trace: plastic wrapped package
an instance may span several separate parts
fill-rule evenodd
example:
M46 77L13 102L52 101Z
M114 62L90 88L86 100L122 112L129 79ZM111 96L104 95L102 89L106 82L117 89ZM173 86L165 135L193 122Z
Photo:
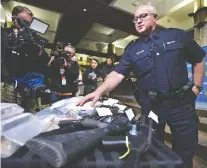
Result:
M56 108L52 109L51 107L46 108L35 114L37 117L41 118L49 116L55 116L56 120L60 121L61 120L67 119L68 120L77 120L81 119L81 117L77 115L74 111L70 111L70 110L63 106L63 107Z
M1 134L1 138L2 140L1 145L1 149L3 149L1 152L1 157L7 157L11 156L14 152L22 146L29 140L48 129L52 124L49 120L41 120L37 117L30 113L24 113L16 116L11 117L2 121L1 124L1 130L2 128Z
M96 111L94 107L91 107L89 103L87 103L82 106L76 106L76 104L74 103L70 103L72 104L69 104L59 108L59 110L64 112L69 110L70 112L75 114L81 117L87 116L90 115L95 115L96 113Z
M74 104L75 105L84 97L80 96L79 97L75 97L61 100L52 104L51 107L51 109L56 109L61 107L66 106L70 104ZM99 100L97 103L96 101L95 107L98 107L102 105L102 104ZM94 108L90 106L90 102L86 102L88 103L85 103L83 107L89 107ZM80 109L82 109L81 107Z
M31 114L29 113L23 113L18 115L17 115L9 118L2 121L1 122L1 128L2 130L0 131L5 132L21 124L30 120L31 116Z
M6 139L7 138L1 137L1 158L5 158L9 157L17 151L21 146L18 144Z
M36 116L40 117L44 116L55 115L58 120L78 120L85 116L97 114L96 113L95 107L101 106L102 104L101 102L97 102L94 107L92 107L90 106L90 102L87 103L82 106L75 106L82 97L73 97L75 98L66 99L59 101L51 105L53 106L49 107L48 107L44 109L37 113L36 112Z
M49 125L48 123L48 128L43 131L44 132L53 131L51 130L59 129L60 128L58 124L59 122L59 121L56 117L56 115L51 115L47 116L48 115L44 116L38 116L40 117L37 117L45 122L51 123Z
M47 121L41 120L35 116L31 114L29 115L31 115L28 121L26 121L8 130L2 132L2 136L3 136L7 139L12 141L22 146L26 143L26 141L32 138L40 133L45 131L50 125L51 123Z
M0 106L1 116L1 120L3 120L10 117L23 113L24 109L18 105L13 103L1 103Z
M56 102L51 105L51 109L55 109L69 104L75 104L79 102L83 97L81 96L77 97L75 97L61 100Z

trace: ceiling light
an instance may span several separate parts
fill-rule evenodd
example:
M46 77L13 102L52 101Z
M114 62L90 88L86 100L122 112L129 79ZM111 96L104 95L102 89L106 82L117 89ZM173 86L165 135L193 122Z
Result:
M86 12L87 11L84 7L83 11Z

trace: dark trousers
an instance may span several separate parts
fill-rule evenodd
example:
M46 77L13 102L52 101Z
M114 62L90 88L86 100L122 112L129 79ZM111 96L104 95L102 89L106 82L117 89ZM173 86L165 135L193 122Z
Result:
M162 99L164 100L148 101L143 101L142 109L142 113L146 113L151 108L154 113L158 115L159 120L159 124L155 124L154 127L156 130L156 137L164 143L165 133L165 131L164 131L166 123L169 125L172 135L172 149L182 158L185 163L187 168L192 168L193 162L192 164L194 154L195 154L196 149L198 141L198 133L197 124L198 118L195 112L195 103L196 97L194 93L190 90L189 90L182 99L180 98L173 98L170 100Z

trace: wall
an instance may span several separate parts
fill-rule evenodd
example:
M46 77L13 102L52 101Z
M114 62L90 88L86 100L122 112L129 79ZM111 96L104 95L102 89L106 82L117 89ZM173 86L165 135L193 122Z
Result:
M202 109L207 110L207 55L205 58L205 74L203 84L203 90L202 90L197 98L196 103L196 109ZM191 81L192 79L192 68L191 64L187 64L188 72L188 76ZM204 52L205 50L207 54L207 46L206 46L202 48L204 49Z

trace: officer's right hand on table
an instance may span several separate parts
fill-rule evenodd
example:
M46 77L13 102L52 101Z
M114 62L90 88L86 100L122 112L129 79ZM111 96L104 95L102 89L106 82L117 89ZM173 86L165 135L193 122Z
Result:
M102 94L98 93L100 92L95 91L85 96L77 105L80 106L78 105L82 106L89 101L92 101L90 105L93 106L94 106L97 101L101 98Z
M78 106L80 105L81 106L85 104L87 102L92 100L91 106L95 106L94 105L100 98L104 93L111 91L124 79L124 76L123 75L118 73L114 71L112 71L108 76L106 80L100 85L101 86L97 88L96 91L92 92L92 93L85 96L77 105Z

